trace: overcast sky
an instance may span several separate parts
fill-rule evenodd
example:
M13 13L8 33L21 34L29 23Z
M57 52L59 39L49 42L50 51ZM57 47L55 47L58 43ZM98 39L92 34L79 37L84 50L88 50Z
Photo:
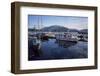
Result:
M51 26L54 25L58 25L73 29L79 29L77 30L86 29L88 28L88 17L83 17L69 16L46 16L32 15L28 15L28 27L31 28L35 27L38 28L38 23L40 26L39 27L41 28L41 18L42 20L42 28L45 27Z

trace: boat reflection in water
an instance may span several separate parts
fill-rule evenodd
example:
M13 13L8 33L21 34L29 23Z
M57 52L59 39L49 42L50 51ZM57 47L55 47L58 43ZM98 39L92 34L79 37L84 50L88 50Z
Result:
M40 49L38 49L37 46L35 48L35 44L33 48L32 40L29 40L29 51L28 60L45 60L60 59L72 59L83 58L87 58L88 57L88 53L87 42L83 42L81 41L75 42L61 41L62 40L59 41L55 39L50 39L46 40L41 40L41 42Z
M76 42L66 41L56 40L55 43L56 43L60 46L59 47L69 48L67 47L73 46L78 43Z
M36 56L37 58L40 54L41 42L38 38L37 40L37 37L31 37L33 38L29 38L28 43L28 47L29 53L28 51L29 57L30 58Z

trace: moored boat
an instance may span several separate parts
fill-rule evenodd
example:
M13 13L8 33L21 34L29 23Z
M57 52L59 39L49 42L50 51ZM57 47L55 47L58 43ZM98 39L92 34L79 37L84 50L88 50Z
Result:
M71 42L77 42L78 40L78 33L76 32L68 32L64 33L60 33L56 34L56 40L66 41Z
M41 46L41 42L38 38L37 40L37 37L33 37L32 41L33 47L38 49L39 50Z

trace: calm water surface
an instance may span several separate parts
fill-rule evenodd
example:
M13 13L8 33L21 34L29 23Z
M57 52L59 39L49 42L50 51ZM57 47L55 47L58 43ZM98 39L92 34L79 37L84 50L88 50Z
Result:
M85 42L79 41L76 43L61 41L56 41L56 39L50 39L46 41L42 41L41 44L41 49L39 50L35 50L37 52L34 52L38 54L35 56L34 55L32 52L34 51L33 49L29 49L29 53L28 58L30 60L43 60L58 59L72 59L83 58L87 58L88 56L88 44L87 43L89 42ZM31 46L30 43L31 45L31 40L29 43L29 46Z

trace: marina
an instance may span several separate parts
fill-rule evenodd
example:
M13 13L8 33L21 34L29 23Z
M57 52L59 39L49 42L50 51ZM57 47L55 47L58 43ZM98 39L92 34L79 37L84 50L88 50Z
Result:
M28 46L29 46L28 51L29 51L28 53L29 55L28 60L48 60L52 59L50 60L55 59L72 59L83 58L87 58L88 56L88 44L87 44L88 42L83 39L85 38L81 37L83 38L80 38L84 40L81 40L80 39L79 34L76 32L32 32L34 33L29 33Z
M30 16L31 22L30 22L31 24L29 25L34 26L29 28L28 29L28 60L44 60L61 59L75 59L84 58L88 58L88 29L80 29L82 30L75 29L71 29L64 26L68 26L66 25L61 25L63 26L57 25L53 25L46 27L45 26L48 26L43 24L47 23L48 25L52 23L51 17L52 19L56 18L64 20L64 17L58 17L54 16L54 17L52 16ZM51 22L49 22L49 18L50 20ZM72 20L70 16L71 21ZM46 21L45 18L45 17L46 17ZM35 21L34 23L32 22ZM53 22L55 23L54 20ZM47 19L48 17L48 21ZM67 20L67 17L66 18Z

